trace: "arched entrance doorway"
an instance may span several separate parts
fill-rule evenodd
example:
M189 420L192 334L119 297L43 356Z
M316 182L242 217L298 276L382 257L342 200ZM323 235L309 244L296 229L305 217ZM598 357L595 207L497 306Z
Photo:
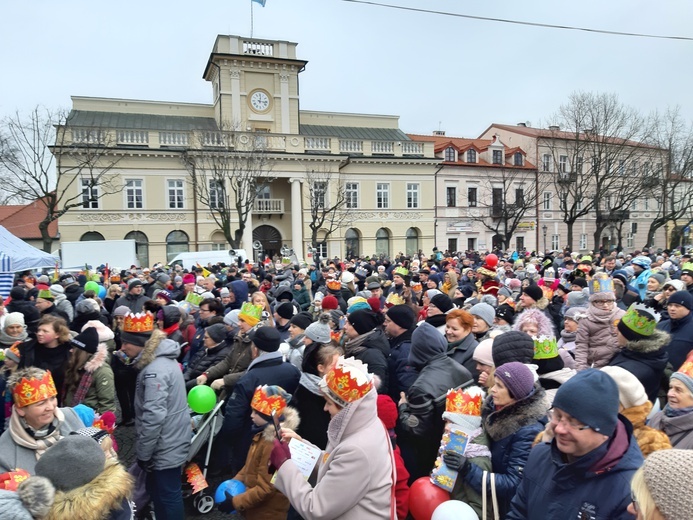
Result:
M253 242L258 241L262 244L263 249L262 254L270 257L271 258L276 255L280 255L280 250L282 246L282 237L278 230L272 226L266 225L261 225L253 230ZM250 255L250 250L246 252Z
M495 250L502 250L504 247L503 240L503 236L499 234L497 234L492 237L492 249Z

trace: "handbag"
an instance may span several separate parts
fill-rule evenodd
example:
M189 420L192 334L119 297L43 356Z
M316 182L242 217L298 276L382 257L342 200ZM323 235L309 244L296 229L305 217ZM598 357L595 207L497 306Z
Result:
M492 507L494 520L500 520L495 483L495 474L487 471L483 471L482 480L482 520L487 520L487 499L488 501L487 492L487 476L490 477L490 483L492 498Z

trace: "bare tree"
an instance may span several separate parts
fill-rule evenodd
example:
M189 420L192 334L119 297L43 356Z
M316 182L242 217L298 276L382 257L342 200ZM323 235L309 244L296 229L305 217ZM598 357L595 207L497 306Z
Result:
M122 191L123 187L118 175L114 170L120 159L111 153L115 141L111 133L101 128L89 128L72 126L71 115L61 111L53 112L37 106L26 117L17 112L14 116L5 118L0 129L0 167L6 171L3 177L3 187L7 200L15 203L35 201L45 207L45 215L39 224L44 251L51 252L52 241L48 229L50 224L71 210L95 203L104 196Z
M307 194L310 217L309 227L311 231L311 245L315 249L320 241L318 237L321 231L324 233L323 240L327 240L335 231L351 223L351 217L346 210L347 202L346 186L337 173L332 172L328 168L306 170L305 181L308 187Z
M266 150L269 137L257 134L221 130L197 132L193 140L193 146L182 152L182 158L192 184L195 198L207 208L232 248L240 247L249 214L252 212L259 192L274 179L269 175L271 170Z

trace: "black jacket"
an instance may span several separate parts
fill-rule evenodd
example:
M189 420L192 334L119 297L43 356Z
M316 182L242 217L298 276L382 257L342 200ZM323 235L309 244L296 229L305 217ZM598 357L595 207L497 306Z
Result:
M688 354L693 348L693 313L690 313L686 316L677 320L670 319L665 321L660 321L656 328L671 334L671 339L665 350L669 356L669 361L676 372L684 362Z
M84 288L79 285L75 283L67 286L64 289L64 291L66 298L74 307L78 298L84 293Z
M297 432L300 436L315 445L324 450L327 444L327 433L328 427L331 417L328 412L324 412L325 398L312 392L300 383L297 389L291 400L290 405L298 411L300 417L305 417L310 420L301 421L298 428Z
M19 368L35 367L46 370L50 370L58 393L58 405L62 404L63 392L65 373L70 355L71 349L71 345L69 342L61 344L54 348L47 348L36 341L36 339L32 339L21 343L19 347L21 354Z
M389 340L390 352L388 359L389 381L389 394L395 403L399 401L400 392L407 392L418 376L418 371L412 367L408 365L408 359L411 346L411 340L412 330L407 330L399 336Z
M214 347L209 349L204 348L199 350L193 359L191 359L184 373L184 378L186 382L187 391L196 386L196 378L224 359L229 352L231 347L225 340ZM172 336L168 339L174 339Z
M476 368L476 362L473 358L473 354L478 342L472 333L469 333L461 342L449 343L447 355L462 365L471 373L475 380L478 380L479 374Z
M389 386L389 374L388 359L390 352L390 348L389 343L382 329L376 328L362 344L355 348L349 347L348 342L345 345L345 357L350 357L352 356L368 365L369 372L378 376L382 382L378 389L378 393L387 394Z

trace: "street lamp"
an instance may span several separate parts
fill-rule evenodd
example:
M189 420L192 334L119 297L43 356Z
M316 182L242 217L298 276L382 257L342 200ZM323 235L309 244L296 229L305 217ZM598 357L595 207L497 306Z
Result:
M548 227L546 224L542 226L543 235L544 247L544 252L548 251L547 250L547 246L546 244Z

